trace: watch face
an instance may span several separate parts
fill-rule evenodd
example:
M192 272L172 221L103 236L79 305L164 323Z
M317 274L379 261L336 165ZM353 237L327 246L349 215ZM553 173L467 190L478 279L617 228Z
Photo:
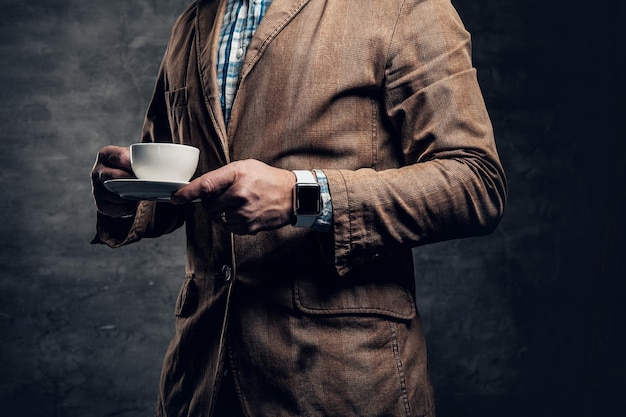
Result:
M297 206L296 211L298 215L317 215L320 211L320 190L318 185L314 184L298 184L297 189Z

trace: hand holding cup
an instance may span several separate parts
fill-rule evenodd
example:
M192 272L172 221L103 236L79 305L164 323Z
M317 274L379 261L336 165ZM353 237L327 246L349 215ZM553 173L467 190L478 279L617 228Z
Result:
M127 148L123 148L112 146L105 147L99 152L97 160L92 171L93 192L97 207L100 212L111 217L119 217L134 213L137 206L136 200L156 198L155 191L159 198L166 198L165 190L175 191L177 187L186 183L193 175L197 167L199 158L199 149L191 146L169 143L136 143ZM130 186L134 191L129 195L118 191L120 185L124 188ZM153 190L155 185L159 188L158 192ZM112 188L114 181L116 186Z
M125 199L106 189L103 182L113 179L123 179L136 178L131 167L129 147L108 146L103 148L99 151L91 173L92 185L92 191L98 211L110 217L121 217L135 212L138 202Z

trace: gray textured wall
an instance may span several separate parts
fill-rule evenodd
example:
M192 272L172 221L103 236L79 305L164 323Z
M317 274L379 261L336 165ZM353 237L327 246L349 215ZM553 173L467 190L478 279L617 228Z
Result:
M428 332L431 370L436 387L440 416L616 416L624 402L624 313L623 204L624 177L622 117L623 65L618 27L624 23L623 7L616 1L588 11L569 1L458 0L454 1L473 35L475 60L510 183L510 204L500 228L488 237L442 243L415 251L419 306ZM139 129L171 24L187 2L183 0L110 0L90 3L76 0L0 0L0 177L3 193L0 205L0 415L79 417L152 415L161 356L173 331L173 305L183 271L184 246L181 233L117 250L91 246L94 216L88 175L97 149L107 144L127 144L138 139Z

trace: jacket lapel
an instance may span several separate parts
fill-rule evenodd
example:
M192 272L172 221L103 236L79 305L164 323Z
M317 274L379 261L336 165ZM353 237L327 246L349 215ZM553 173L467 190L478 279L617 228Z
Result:
M217 45L226 2L225 0L210 0L198 2L196 20L196 52L198 55L198 68L206 105L213 124L221 142L227 162L229 159L228 142L224 117L221 109L220 96L217 80L217 71L216 67L217 51Z
M233 102L228 129L228 133L236 131L238 120L244 113L243 106L247 105L242 100L239 92L246 81L247 77L250 72L259 61L270 44L283 29L302 9L310 0L273 0L265 15L259 25L252 38L240 70L239 79L239 86Z
M248 48L240 73L240 82L243 82L250 71L259 60L268 46L278 34L310 0L273 0L255 33Z
M222 143L226 158L229 159L228 144L228 134L221 108L220 97L217 80L216 62L217 56L217 45L225 8L226 0L207 0L198 3L196 22L196 48L199 56L198 67L208 111L217 132ZM268 46L281 31L298 13L310 0L273 0L255 33L248 48L240 73L240 84L245 82L246 77L262 56ZM236 113L237 100L235 99L230 121L231 125L236 122L233 117Z

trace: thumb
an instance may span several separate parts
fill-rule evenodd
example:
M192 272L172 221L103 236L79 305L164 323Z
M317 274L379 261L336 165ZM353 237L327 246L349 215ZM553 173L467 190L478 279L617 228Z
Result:
M171 202L176 205L185 204L198 199L206 199L216 195L220 194L234 183L235 179L235 172L229 164L217 169L206 173L192 181L178 190L172 195Z

